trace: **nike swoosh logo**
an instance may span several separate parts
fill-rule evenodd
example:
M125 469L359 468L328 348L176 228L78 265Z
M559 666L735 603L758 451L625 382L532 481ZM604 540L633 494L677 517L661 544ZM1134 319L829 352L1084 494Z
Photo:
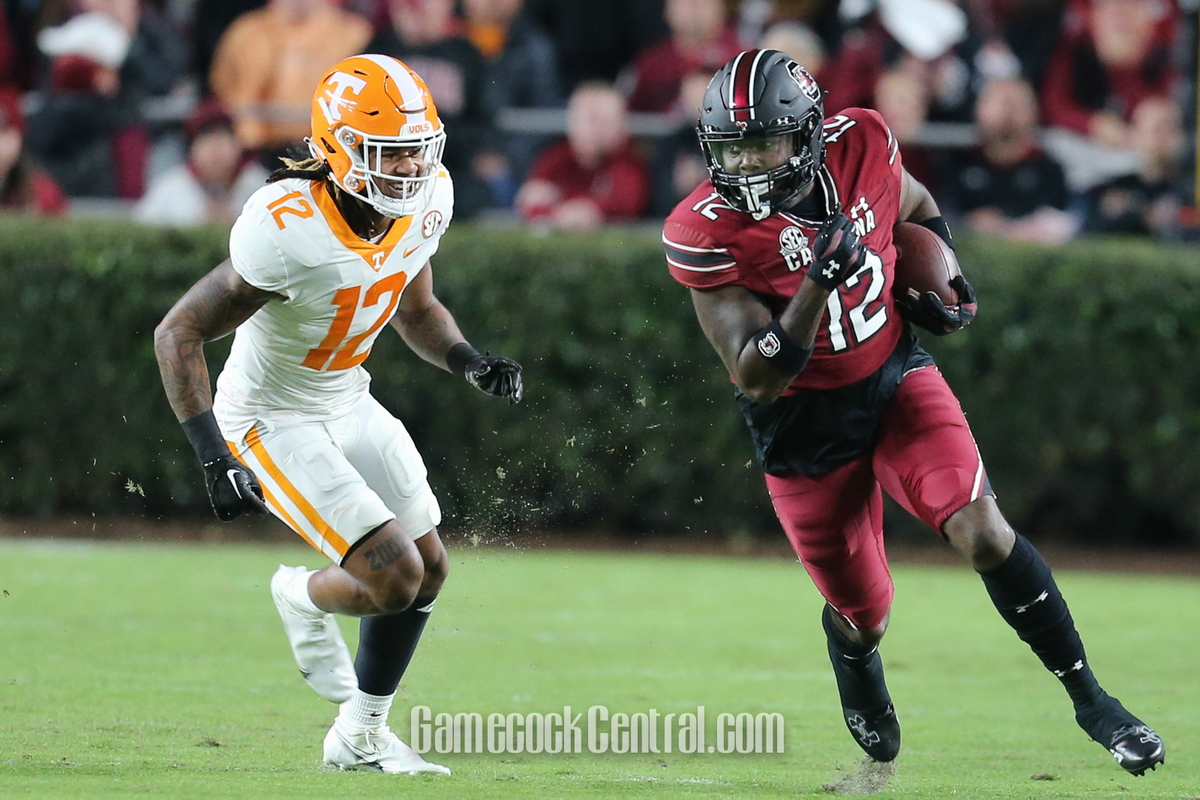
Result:
M235 479L238 474L238 471L234 469L229 469L227 472L227 476L233 488L239 499L244 498Z
M424 245L420 244L409 249L404 251L403 257L407 258L418 249Z

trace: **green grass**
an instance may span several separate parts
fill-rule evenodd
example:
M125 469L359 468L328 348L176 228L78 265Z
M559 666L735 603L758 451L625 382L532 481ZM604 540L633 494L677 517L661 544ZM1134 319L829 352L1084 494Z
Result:
M101 545L0 541L0 798L420 798L828 797L822 786L857 775L860 754L841 724L818 619L820 601L798 564L781 561L485 549L454 551L452 575L392 715L402 736L415 703L440 711L539 712L601 704L615 711L779 711L787 721L787 752L774 755L447 755L436 758L455 770L450 779L320 771L320 742L334 711L301 683L279 627L266 585L277 562L320 564L318 555L298 547ZM991 609L981 586L967 569L900 567L892 630L882 650L905 733L905 748L882 795L909 798L1200 798L1200 647L1200 583L1193 579L1068 573L1059 575L1097 672L1108 689L1159 730L1168 742L1168 764L1144 778L1129 777L1075 727L1065 695Z

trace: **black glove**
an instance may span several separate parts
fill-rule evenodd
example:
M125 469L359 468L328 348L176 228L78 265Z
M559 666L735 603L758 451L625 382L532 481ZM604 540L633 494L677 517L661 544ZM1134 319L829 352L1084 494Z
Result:
M206 486L213 509L219 519L223 521L229 521L244 513L268 514L269 510L264 501L262 488L253 472L231 455L225 455L202 465L206 475Z
M263 499L263 492L253 472L232 456L211 409L181 423L182 428L194 450L205 472L207 493L215 513L220 520L229 521L246 512L261 514L270 513Z
M464 374L470 384L488 394L509 399L512 404L518 403L523 398L523 382L521 365L513 359L484 353L473 358L467 363Z
M809 269L808 276L822 288L833 291L863 266L865 257L865 248L851 221L843 214L839 213L825 221L818 231L814 241L815 262Z
M950 280L950 286L956 290L960 302L951 308L947 308L937 294L930 291L921 296L908 295L897 298L897 305L902 316L910 322L940 336L958 331L970 324L977 312L978 307L976 295L972 286L960 275Z
M506 357L492 356L488 353L481 354L466 342L461 342L451 347L446 356L447 367L453 372L461 373L471 385L488 394L508 398L512 404L518 403L523 395L522 367L514 360Z

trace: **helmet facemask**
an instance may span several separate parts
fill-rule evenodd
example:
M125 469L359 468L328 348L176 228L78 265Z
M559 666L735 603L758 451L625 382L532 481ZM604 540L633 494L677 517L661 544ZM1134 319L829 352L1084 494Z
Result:
M824 153L820 138L821 114L808 114L799 124L791 124L787 132L747 135L741 132L705 131L703 124L698 132L713 187L724 200L740 211L751 214L758 221L790 205L813 183ZM737 161L738 148L764 150L765 169L747 174L739 169L730 171L729 164ZM768 154L784 148L785 155L776 157L773 164Z
M420 213L430 203L441 164L445 141L445 131L440 127L422 136L387 137L368 135L348 127L340 127L335 134L339 144L343 147L351 162L350 169L337 181L341 187L365 202L382 215L396 219ZM413 158L421 165L416 176L398 176L385 171L383 167L386 152L393 149L414 149ZM310 149L316 157L320 155L314 143L309 142Z

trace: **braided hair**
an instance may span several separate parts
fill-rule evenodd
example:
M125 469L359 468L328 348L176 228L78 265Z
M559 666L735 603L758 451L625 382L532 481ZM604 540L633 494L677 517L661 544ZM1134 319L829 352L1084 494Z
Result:
M289 178L297 178L315 181L325 180L330 174L330 167L324 160L314 157L298 160L284 156L280 159L285 165L271 172L267 180L268 184Z
M346 192L334 182L330 180L329 190L343 216L352 229L367 239L372 234L373 224L366 202L361 198ZM331 170L327 162L317 157L310 157L302 160L281 156L283 166L270 173L266 183L270 184L288 178L298 178L313 181L325 181L331 176Z

